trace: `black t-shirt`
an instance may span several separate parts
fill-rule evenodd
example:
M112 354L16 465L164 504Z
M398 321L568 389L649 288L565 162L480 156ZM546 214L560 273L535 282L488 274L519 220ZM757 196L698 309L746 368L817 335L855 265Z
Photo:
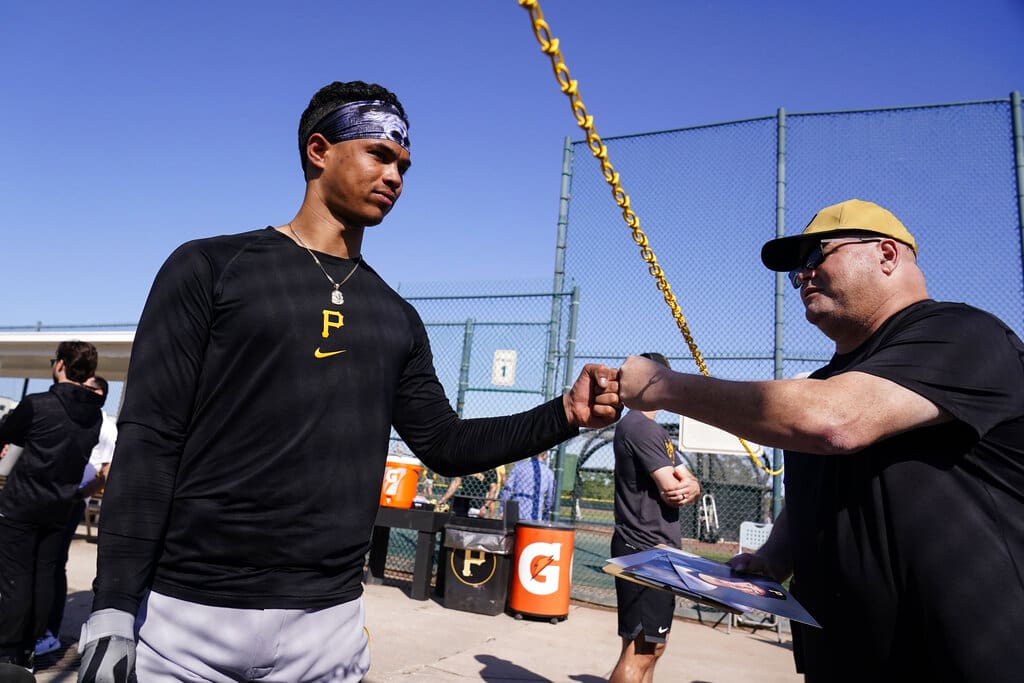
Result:
M360 594L363 562L377 509L392 424L412 451L432 470L447 475L475 472L543 450L577 433L568 427L560 398L516 416L459 421L435 374L428 337L416 311L363 262L341 288L344 304L331 303L332 287L307 252L282 233L270 228L186 243L169 257L154 281L134 341L111 478L104 497L94 609L112 607L134 612L146 588L205 605L250 608L320 608L351 600ZM354 267L351 260L317 254L324 267L339 282Z
M629 411L616 425L613 446L615 457L615 533L632 546L645 549L662 544L680 547L679 509L664 503L660 497L659 488L651 473L665 466L675 467L680 464L678 454L667 431L656 422L639 411Z
M1018 681L1024 668L1024 649L1018 644L1024 621L1024 344L994 316L962 304L922 301L896 314L856 351L838 355L811 377L824 378L854 370L890 380L923 396L954 417L954 421L897 435L849 456L825 456L786 452L786 504L794 555L794 593L825 628L818 630L794 624L797 662L822 680Z

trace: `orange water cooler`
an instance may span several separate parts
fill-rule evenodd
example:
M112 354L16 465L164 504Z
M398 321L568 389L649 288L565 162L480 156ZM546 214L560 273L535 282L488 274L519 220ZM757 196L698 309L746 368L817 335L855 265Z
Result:
M423 466L418 459L404 456L388 456L383 478L379 504L386 507L405 508L411 508L417 493L420 474L423 470Z
M526 616L549 619L553 624L568 617L571 588L572 564L574 545L574 528L570 526L531 522L519 522L516 527L513 564L508 609L517 619Z

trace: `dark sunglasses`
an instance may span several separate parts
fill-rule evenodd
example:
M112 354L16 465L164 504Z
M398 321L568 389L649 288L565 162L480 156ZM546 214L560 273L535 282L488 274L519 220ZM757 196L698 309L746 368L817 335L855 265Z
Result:
M51 358L49 362L52 368L59 359L57 358Z
M798 268L789 272L788 277L793 287L799 289L801 286L801 274L806 270L812 270L818 268L825 260L828 256L837 251L842 246L846 244L851 244L882 241L885 238L830 238L821 240L818 244L806 257L803 264ZM824 245L832 243L839 243L836 248L828 252L824 252Z

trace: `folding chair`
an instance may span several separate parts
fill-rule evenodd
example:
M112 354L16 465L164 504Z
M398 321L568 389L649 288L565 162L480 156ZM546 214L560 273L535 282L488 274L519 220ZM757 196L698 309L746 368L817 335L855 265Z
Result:
M703 542L708 543L716 543L720 540L719 529L719 523L716 504L714 496L709 493L704 493L701 498L700 508L698 510L698 539Z
M780 644L782 640L782 628L781 619L776 615L758 611L753 611L747 614L739 615L730 614L727 629L727 633L731 632L732 626L752 628L752 632L758 628L775 628ZM738 553L749 552L754 552L764 544L770 535L773 525L769 523L760 523L745 521L740 524Z
M100 512L102 502L103 488L95 493L86 500L86 506L83 517L83 520L86 526L86 533L87 539L92 540L93 536L93 527L98 528Z

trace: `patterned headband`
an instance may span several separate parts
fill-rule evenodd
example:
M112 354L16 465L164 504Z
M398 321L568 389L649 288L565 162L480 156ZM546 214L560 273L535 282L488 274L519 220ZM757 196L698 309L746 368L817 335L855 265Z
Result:
M330 143L358 139L378 139L391 140L409 151L410 145L407 125L394 105L380 100L349 102L327 114L314 126L310 133L321 133Z

